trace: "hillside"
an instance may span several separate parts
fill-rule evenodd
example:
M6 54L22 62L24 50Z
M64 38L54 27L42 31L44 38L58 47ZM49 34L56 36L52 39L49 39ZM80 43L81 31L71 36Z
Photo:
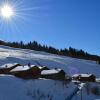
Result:
M52 80L41 79L31 80L24 80L17 78L13 76L7 75L0 75L0 100L67 100L68 96L72 93L77 86L73 83L65 83L67 84L58 81ZM33 65L38 65L37 61L38 62L42 65L44 66L48 66L50 68L60 68L64 70L68 75L72 76L73 74L82 73L90 73L94 74L98 79L100 76L100 65L96 64L96 62L94 61L77 59L63 56L60 56L48 53L36 51L25 49L17 49L5 46L0 46L0 67L4 67L5 64L9 64L18 63L24 65L28 65L26 64L30 63ZM85 88L83 88L83 100L89 100L100 99L100 96L97 96L90 93L89 96L87 93ZM80 100L80 93L73 97L73 99L71 100ZM99 86L100 88L100 85L98 84L91 83L91 87L92 85Z
M32 41L25 43L23 41L19 42L8 42L0 40L0 45L10 46L11 47L16 48L27 49L39 51L43 51L48 53L60 55L70 57L81 59L89 60L96 61L99 65L100 63L100 56L98 55L94 55L87 52L81 49L72 48L72 47L62 49L58 49L54 47L45 45L42 45L36 41Z

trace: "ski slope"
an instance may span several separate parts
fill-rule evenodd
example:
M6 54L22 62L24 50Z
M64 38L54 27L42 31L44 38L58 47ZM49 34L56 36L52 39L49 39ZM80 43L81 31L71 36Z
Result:
M24 80L17 78L13 76L5 75L0 75L0 100L67 100L67 97L71 95L71 93L78 87L73 83L65 83L57 81L51 80L42 79L30 80ZM78 73L82 73L84 74L86 73L95 74L99 79L100 75L100 65L96 64L96 62L92 61L83 60L79 59L62 56L60 56L43 52L35 51L26 49L17 49L5 46L0 46L0 68L5 67L5 65L8 65L10 68L10 66L15 64L18 63L22 65L26 65L29 63L31 63L33 65L38 65L37 61L38 62L42 65L53 69L55 68L59 68L64 70L67 74L72 76L73 75ZM89 96L87 93L85 88L83 88L83 100L91 100L100 99L100 96L96 96L90 93ZM80 93L74 96L72 100L80 100ZM26 66L25 69L21 66L16 70L23 70L28 69L27 68ZM95 85L96 85L100 87L100 85L96 84L92 84Z

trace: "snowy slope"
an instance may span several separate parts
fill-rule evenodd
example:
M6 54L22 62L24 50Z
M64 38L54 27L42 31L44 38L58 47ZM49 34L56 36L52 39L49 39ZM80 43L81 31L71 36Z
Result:
M69 100L69 98L68 97L72 94L70 93L74 92L77 87L77 86L73 84L75 83L64 83L59 81L49 80L37 79L39 80L24 80L17 78L13 76L5 76L1 75L0 78L0 100ZM83 95L82 93L83 97L82 95L83 100L91 100L100 99L100 96L96 96L90 93L90 94L87 93L86 88L84 88L82 89ZM81 97L80 92L74 96L72 100L82 100L80 99Z
M11 63L19 63L23 65L27 65L29 62L34 65L37 65L37 61L42 65L47 66L51 68L60 68L65 70L67 74L74 75L72 74L81 73L92 73L99 77L100 75L100 65L97 65L95 62L91 61L83 60L67 57L55 55L43 52L29 50L27 49L28 50L21 49L17 49L5 46L0 46L0 64L1 68L4 64Z
M73 83L65 83L57 81L51 80L41 80L43 79L35 80L24 80L11 76L0 75L0 100L68 100L68 98L67 97L71 95L71 94L77 87L78 86ZM30 62L33 65L38 65L37 61L42 65L46 66L50 68L60 68L65 70L67 74L71 75L79 73L90 73L94 74L98 77L100 77L100 65L97 65L95 62L91 61L77 59L68 57L60 56L43 52L28 50L21 49L17 49L5 46L0 46L0 67L5 67L6 63L7 65L8 63L9 67L13 64L20 63L21 65L26 65ZM89 96L87 93L85 88L83 88L84 95L83 97L84 99L82 100L89 100L100 99L100 96L96 96L90 93ZM74 96L72 100L80 100L80 93L75 96ZM21 66L16 69L17 70L26 70L27 68L26 66L25 69L23 69L23 66ZM100 85L96 84L97 85L100 87Z
M42 100L49 100L49 98L54 98L54 100L64 100L64 98L66 98L70 93L71 92L73 91L73 84L69 84L67 87L67 85L64 87L63 83L54 81L52 80L40 80L42 79L36 80L30 80L28 81L19 79L15 77L11 76L10 77L8 76L0 76L0 100L39 100L39 98L42 94ZM55 94L54 92L55 90ZM65 95L66 93L66 97Z

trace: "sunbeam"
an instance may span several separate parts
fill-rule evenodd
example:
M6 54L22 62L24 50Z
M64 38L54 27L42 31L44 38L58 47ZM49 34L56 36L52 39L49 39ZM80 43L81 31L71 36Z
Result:
M37 12L38 14L37 10L39 10L42 8L36 5L31 5L31 1L28 5L26 2L28 1L22 0L3 0L3 1L0 5L0 31L1 29L2 33L6 33L8 29L9 30L15 31L15 30L19 32L22 27L19 27L19 23L21 26L24 26L25 23L31 23L31 17L33 21L34 19L35 21L36 16L38 18L40 17L36 14L33 14Z

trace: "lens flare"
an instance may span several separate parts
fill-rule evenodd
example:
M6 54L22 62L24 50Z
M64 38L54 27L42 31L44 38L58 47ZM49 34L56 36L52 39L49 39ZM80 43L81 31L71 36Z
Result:
M41 6L37 4L34 0L0 0L0 32L2 32L2 34L6 34L7 33L13 36L15 32L17 33L21 33L21 35L23 30L24 32L26 26L27 28L27 25L31 25L32 27L33 22L32 24L32 21L37 22L38 22L38 19L41 18L41 14L40 12L43 7L44 10L44 6ZM31 27L29 28L31 31Z
M8 5L3 5L5 6L1 7L1 13L2 17L7 18L9 18L13 16L14 15L14 11L12 7Z

